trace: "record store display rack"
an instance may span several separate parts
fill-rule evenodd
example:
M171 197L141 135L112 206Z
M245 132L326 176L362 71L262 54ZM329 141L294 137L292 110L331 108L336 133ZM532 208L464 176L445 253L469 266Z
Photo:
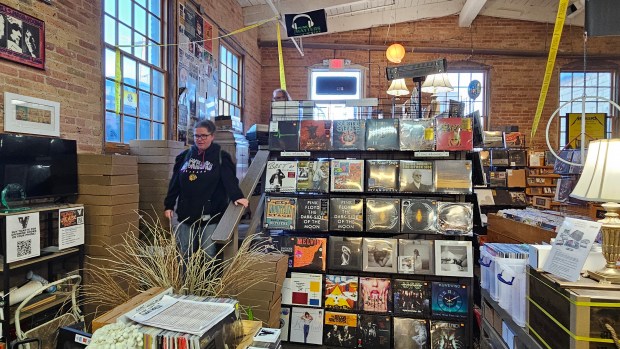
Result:
M289 255L289 273L282 289L283 339L291 342L324 345L328 347L415 349L420 348L472 348L473 298L472 204L465 201L465 195L472 192L472 165L465 152L472 150L471 120L466 117L410 120L389 119L347 120L296 120L274 121L270 123L270 157L265 174L265 209L264 226L281 251Z

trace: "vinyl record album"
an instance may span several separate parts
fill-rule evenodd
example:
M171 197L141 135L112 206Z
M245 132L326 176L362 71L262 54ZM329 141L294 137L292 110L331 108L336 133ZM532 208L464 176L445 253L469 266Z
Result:
M359 280L357 276L333 275L325 275L325 292L324 305L326 309L337 309L350 311L357 309L358 298Z
M333 150L365 150L366 120L333 120L332 147Z
M429 349L428 320L420 319L412 319L410 318L394 317L394 349Z
M468 348L467 343L467 330L464 323L457 322L435 321L431 321L431 349L443 349L447 348L460 349L464 349Z
M299 231L304 231L323 232L328 231L329 219L329 199L325 198L297 198L297 220L296 229Z
M382 349L387 349L391 348L391 317L382 315L359 314L358 337L357 347L363 348Z
M375 199L366 199L366 231L373 232L400 232L400 200L392 198L377 198Z
M414 151L429 150L434 150L435 144L434 119L425 119L405 120L401 119L399 127L400 129L400 135L399 139L400 143L400 150L410 150Z
M366 150L399 150L399 142L398 138L399 134L398 128L398 124L399 119L368 119L366 125Z
M364 203L362 198L330 198L330 218L329 222L330 230L341 231L355 231L359 232L363 231L364 219L363 221Z
M471 203L459 203L439 202L438 206L437 223L438 231L443 234L452 235L471 235L473 228L473 209Z
M431 286L429 282L425 281L398 279L393 281L393 293L394 315L403 315L424 317L428 317L430 313Z
M372 192L394 192L398 191L399 183L398 177L399 173L399 161L395 160L367 160L366 167L367 175L366 173L367 191Z
M401 231L404 233L427 232L431 232L436 231L436 224L437 204L435 200L419 199L402 199L402 227Z
M328 268L336 270L353 270L362 271L362 237L348 237L330 236L328 241L329 255L329 261Z
M466 319L469 311L468 290L468 286L453 283L433 282L432 285L432 295L431 299L432 303L432 313L433 317L442 317L454 319Z

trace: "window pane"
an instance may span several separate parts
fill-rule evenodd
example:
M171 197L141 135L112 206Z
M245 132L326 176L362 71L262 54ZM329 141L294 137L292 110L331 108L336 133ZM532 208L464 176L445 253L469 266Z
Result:
M228 69L227 72L227 80L226 80L229 85L232 85L232 77L233 73L231 69Z
M139 32L143 34L147 34L146 27L146 13L145 9L137 5L134 5L134 29Z
M146 7L146 0L133 0L137 3L144 7Z
M609 87L605 88L600 88L598 91L597 95L601 97L605 97L606 98L611 99L611 88Z
M223 65L226 61L226 54L227 50L224 46L220 46L220 61Z
M562 72L560 75L560 86L567 86L565 87L571 86L572 80L572 74L570 73Z
M115 85L114 81L106 79L106 87L105 100L106 106L105 108L109 110L115 110Z
M158 95L163 96L164 94L164 77L162 73L156 70L153 70L153 90L152 92Z
M131 45L132 41L132 32L130 28L124 25L119 23L118 41L119 45ZM132 53L131 47L120 47L120 49L130 54Z
M164 99L159 97L153 96L153 109L152 118L154 121L158 121L163 122L164 120Z
M148 62L157 67L161 67L161 47L155 45L155 42L149 41L150 46L148 48L149 55L148 60Z
M587 73L586 74L586 86L597 86L598 84L598 73L594 72L589 72Z
M609 73L599 73L599 86L606 87L611 87L611 74Z
M234 89L232 91L231 102L234 104L238 104L238 91Z
M110 78L115 78L115 63L116 55L114 51L106 48L105 53L105 77Z
M232 52L228 51L227 54L227 56L226 65L230 67L232 66L232 59L233 55Z
M106 15L104 19L104 41L109 44L111 45L115 45L116 43L116 21L112 18Z
M151 87L151 79L150 75L151 69L147 66L140 64L139 65L139 87L144 90L149 91L151 90L150 85Z
M139 139L151 139L151 122L146 120L140 120L139 123Z
M149 119L151 118L150 97L151 95L143 91L139 91L139 117L142 118Z
M156 17L152 15L149 15L149 30L148 35L151 40L153 40L158 43L161 43L161 24L160 20Z
M125 114L134 115L135 117L137 110L137 98L136 89L125 86L123 92L123 111Z
M116 0L105 0L105 5L104 3L105 11L106 13L111 15L115 17L116 15Z
M572 98L582 97L584 89L583 89L582 85L577 85L579 86L574 86L572 90Z
M164 124L156 123L154 123L153 126L153 139L156 140L163 140L164 138Z
M133 86L136 86L137 77L136 62L132 59L127 57L123 57L122 61L123 63L122 67L123 71L123 83Z
M106 142L120 142L120 116L110 112L106 112L105 138Z
M136 139L137 137L136 138L137 129L136 118L132 117L124 116L123 119L123 141L124 143L128 143L132 140Z
M239 75L237 74L233 74L233 78L231 84L233 86L237 88L239 87L239 78L238 80Z
M119 6L119 11L118 18L126 24L131 26L131 15L132 1L130 0L118 0Z
M587 101L585 104L585 109L586 113L593 113L597 112L597 104L598 103L594 102Z
M156 15L156 16L161 17L161 5L160 0L149 0L149 11L150 11Z
M147 42L146 37L142 35L137 32L134 32L134 46L134 55L139 58L145 60L146 60L146 53L148 48L145 46Z

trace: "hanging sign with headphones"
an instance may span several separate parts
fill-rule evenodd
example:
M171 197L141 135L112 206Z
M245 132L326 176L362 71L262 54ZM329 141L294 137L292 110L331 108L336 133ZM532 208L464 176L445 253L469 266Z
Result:
M297 14L285 14L285 20L287 32L287 36L290 37L302 36L318 34L327 32L326 15L326 11L323 9Z

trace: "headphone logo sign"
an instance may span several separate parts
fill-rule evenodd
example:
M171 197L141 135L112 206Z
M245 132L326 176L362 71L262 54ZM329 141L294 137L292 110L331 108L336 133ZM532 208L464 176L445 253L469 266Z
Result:
M300 36L316 34L327 32L326 25L326 15L325 10L318 10L299 14L286 14L285 17L287 25L287 34L289 37L294 36Z

